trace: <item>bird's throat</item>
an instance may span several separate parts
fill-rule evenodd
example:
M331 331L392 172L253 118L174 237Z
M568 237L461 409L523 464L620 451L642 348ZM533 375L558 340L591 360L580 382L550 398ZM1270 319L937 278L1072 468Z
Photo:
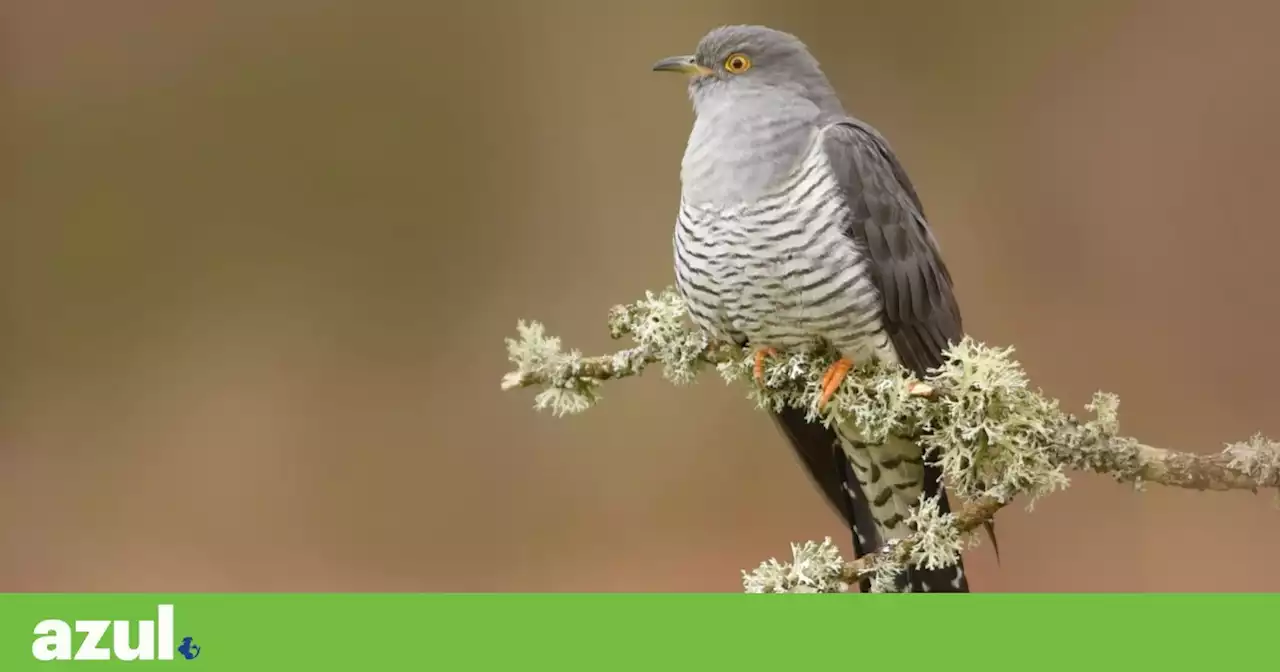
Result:
M700 107L691 133L682 164L682 182L685 199L690 202L726 206L753 201L769 193L770 188L790 176L812 143L816 130L811 109L775 105L767 107L749 101L739 106L728 105Z

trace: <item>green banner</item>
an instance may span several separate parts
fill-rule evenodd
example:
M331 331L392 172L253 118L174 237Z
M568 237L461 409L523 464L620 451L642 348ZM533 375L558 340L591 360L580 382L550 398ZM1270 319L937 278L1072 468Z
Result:
M95 668L181 666L193 670L345 670L508 670L541 665L553 670L787 669L820 665L827 669L919 669L936 664L944 669L1020 670L1097 668L1218 669L1276 664L1270 645L1280 604L1278 595L698 595L142 594L0 594L0 671L35 670L93 661Z

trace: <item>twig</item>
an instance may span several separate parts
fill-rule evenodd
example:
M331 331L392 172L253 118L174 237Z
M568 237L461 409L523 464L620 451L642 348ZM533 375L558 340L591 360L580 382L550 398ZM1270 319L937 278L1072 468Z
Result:
M850 585L876 573L878 566L884 564L884 555L891 555L890 563L897 566L904 566L911 562L914 552L919 544L917 535L910 535L880 551L867 554L843 565L840 572L840 579ZM997 511L1009 503L992 498L984 498L977 501L966 503L962 510L953 517L952 524L959 535L966 535L976 530L986 522L992 520Z

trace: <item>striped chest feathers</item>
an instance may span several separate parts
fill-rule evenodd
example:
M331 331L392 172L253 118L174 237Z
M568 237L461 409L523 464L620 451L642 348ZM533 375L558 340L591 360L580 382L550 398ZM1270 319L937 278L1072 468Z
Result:
M787 348L809 346L822 339L842 349L862 350L861 344L879 329L879 304L864 257L845 230L847 211L840 188L821 151L810 151L787 180L755 201L728 206L682 201L674 238L677 284L689 303L691 313L700 326L722 339L744 336L756 344Z

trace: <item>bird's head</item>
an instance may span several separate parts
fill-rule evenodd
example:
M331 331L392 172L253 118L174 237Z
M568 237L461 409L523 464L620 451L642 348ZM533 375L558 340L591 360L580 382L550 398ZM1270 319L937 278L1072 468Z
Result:
M798 96L809 99L820 107L825 107L834 101L834 95L816 60L802 42L793 35L763 26L734 25L715 28L702 38L693 54L664 58L653 65L654 71L683 73L689 77L689 94L697 107L706 102L727 102L753 95Z

